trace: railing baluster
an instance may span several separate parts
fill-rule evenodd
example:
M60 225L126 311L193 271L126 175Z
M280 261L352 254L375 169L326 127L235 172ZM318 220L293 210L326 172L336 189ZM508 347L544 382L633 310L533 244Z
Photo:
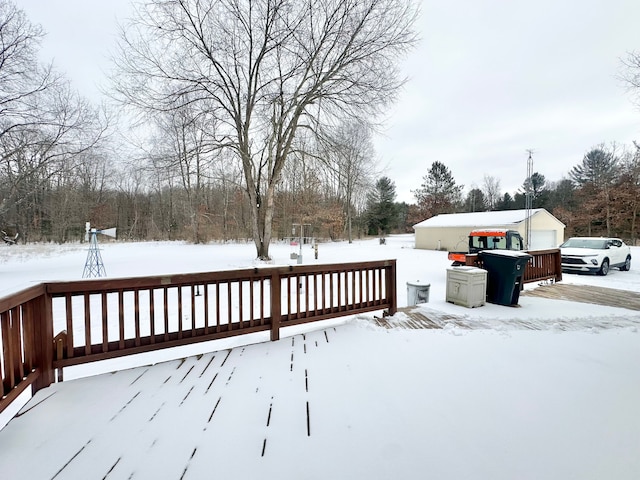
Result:
M24 364L23 367L23 377L27 376L35 367L35 353L36 349L34 323L34 302L28 302L22 306L22 315Z
M118 294L118 311L119 333L119 349L124 350L125 330L125 325L124 318L125 320L124 311L124 291L119 289Z
M334 273L330 271L329 276L329 310L333 312L334 302Z
M249 283L249 317L250 327L254 327L254 280L250 278Z
M150 343L153 344L155 343L155 289L149 289L149 318L150 326L149 324L150 332Z
M182 339L183 337L183 318L182 295L182 288L181 286L177 286L177 290L178 312L178 339Z
M168 298L168 287L163 287L163 309L164 331L164 342L168 341L169 337L169 321Z
M369 269L367 269L366 274L366 293L367 291L366 300L366 305L369 306L371 305L371 300L370 302L371 296L371 292L370 288L371 288L370 280L372 275L372 271Z
M134 331L135 337L135 344L137 347L141 345L140 314L139 289L134 289L134 319L135 333Z
M7 395L16 384L15 380L13 362L13 345L11 341L11 313L9 311L0 313L0 327L2 331L3 357L4 372L3 383L3 395Z
M74 358L74 333L73 320L72 297L68 292L65 296L66 325L67 332L66 339L66 348L67 358Z
M216 306L216 331L218 334L221 330L220 322L221 318L220 301L220 288L219 283L217 280L215 284L216 294L215 298Z
M270 282L271 296L270 300L271 308L271 322L270 337L271 341L275 341L279 339L281 319L281 277L276 269L271 276Z
M102 352L108 352L108 330L107 297L107 293L102 291L101 296L101 306L102 316L101 314L102 320Z
M321 305L323 314L326 313L326 299L327 295L326 290L326 280L327 274L323 272L322 276L321 285L322 296L321 294L322 299L322 303Z
M16 305L11 311L11 321L12 327L11 332L13 333L11 336L13 359L13 364L15 383L19 383L23 377L22 341L20 314L20 307Z
M297 304L296 308L295 317L297 319L301 318L303 313L303 283L301 275L296 275L295 279L297 280L295 285L296 289L296 300Z
M241 279L238 282L238 296L239 318L239 322L238 326L242 328L243 314L243 287L244 283Z
M90 355L91 351L91 318L90 297L90 293L84 293L84 306L85 328L85 355Z
M228 315L227 322L227 330L230 331L232 330L232 304L233 306L232 297L232 290L233 282L229 281L227 284L227 311Z
M341 311L343 306L343 299L347 288L345 285L343 288L343 279L346 279L345 272L340 271L336 274L338 280L336 289L337 289L336 296L337 294L337 312Z
M203 297L204 319L204 331L205 335L209 335L209 285L205 283L203 286Z
M308 274L304 276L305 282L305 318L309 317L310 308L309 307L309 276Z
M286 294L287 298L287 320L291 319L292 304L291 297L292 297L291 292L291 277L286 277L287 286L287 290Z
M196 305L195 286L191 284L191 338L195 337L196 311Z
M260 315L260 324L261 326L265 324L265 312L264 308L265 300L265 295L264 288L265 280L266 279L262 278L259 281L259 293Z
M351 305L351 308L355 308L355 306L357 303L358 294L357 287L357 275L358 271L356 270L352 270L351 273L352 287L351 300L347 303Z

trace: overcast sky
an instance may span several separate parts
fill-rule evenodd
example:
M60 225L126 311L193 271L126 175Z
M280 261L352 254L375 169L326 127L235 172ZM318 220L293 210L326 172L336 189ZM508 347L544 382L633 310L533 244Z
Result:
M621 70L620 60L627 52L640 49L640 0L441 0L421 2L422 12L418 25L422 42L402 65L408 80L396 106L389 112L384 133L375 142L381 166L387 167L384 173L395 182L399 201L415 202L411 191L419 188L433 161L443 162L452 172L457 183L468 189L481 186L485 174L500 179L502 190L513 194L522 184L526 176L528 149L533 149L533 169L552 181L562 180L590 148L604 142L631 145L632 140L640 140L640 110L632 104L630 96L617 76ZM108 55L115 39L117 21L125 19L132 11L128 0L91 1L87 0L19 0L18 4L33 22L41 24L46 32L42 53L72 80L81 93L91 98L99 98L98 84L105 81L103 72L109 68Z

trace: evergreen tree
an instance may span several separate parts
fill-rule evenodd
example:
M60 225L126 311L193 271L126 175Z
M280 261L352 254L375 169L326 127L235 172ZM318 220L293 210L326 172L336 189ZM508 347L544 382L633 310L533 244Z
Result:
M548 206L548 210L551 212L557 208L562 207L572 212L576 207L575 194L576 189L574 184L571 180L564 178L558 182L551 185L551 186L548 190L549 195Z
M526 206L526 199L525 194L520 192L516 192L513 198L512 209L524 209Z
M596 233L611 235L612 209L612 188L619 175L618 158L615 151L615 146L608 151L603 144L586 153L581 163L573 167L570 172L570 177L580 188L577 196L583 205L580 210L578 220L586 229L586 235L592 235ZM591 229L595 226L595 231Z
M457 185L450 170L442 162L436 161L432 163L428 174L423 177L423 182L420 188L412 192L416 198L419 211L424 219L440 214L447 213L454 213L461 203L463 185Z
M464 204L464 212L478 212L487 211L488 207L486 199L484 194L482 190L478 188L473 188L467 195Z
M376 183L374 189L368 194L367 201L367 228L370 235L384 235L390 232L391 228L397 225L398 208L395 202L396 195L395 184L387 177L381 177Z
M521 189L526 196L527 191L530 191L532 198L532 208L546 208L549 200L549 193L546 187L546 181L545 176L536 171L531 177L525 180Z
M589 151L583 158L582 162L571 169L570 174L571 179L579 186L583 186L588 183L593 184L597 189L609 185L615 180L618 172L618 160L614 153L606 150L604 146L602 145Z
M496 204L496 210L500 211L501 210L511 210L515 208L515 203L513 198L507 191L503 196Z

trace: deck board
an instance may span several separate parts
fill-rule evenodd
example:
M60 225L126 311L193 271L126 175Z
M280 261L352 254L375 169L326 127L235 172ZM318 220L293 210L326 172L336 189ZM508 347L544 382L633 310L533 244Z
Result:
M58 480L89 478L116 480L231 478L416 478L436 467L449 474L442 478L472 478L474 469L486 465L488 459L501 469L530 462L527 452L502 464L504 448L478 453L487 435L482 431L462 442L451 432L461 428L460 415L475 411L478 396L486 397L486 385L477 378L480 371L493 378L497 361L473 335L433 335L427 331L384 332L356 320L347 325L297 335L274 342L244 346L98 376L62 382L42 390L0 433L0 469L3 478ZM571 335L532 336L492 334L491 352L513 362L521 359L513 352L529 348L525 366L547 365L549 358L565 359L567 347L577 347ZM582 360L565 364L573 369L551 386L553 400L545 404L547 409L541 418L575 418L574 391L591 387L591 366L581 368ZM504 388L496 388L481 412L494 433L497 425L510 445L515 441L511 432L532 428L527 418L517 415L504 421ZM607 350L599 353L593 365L613 371L621 386L637 384L637 368L619 376L620 371L638 364L635 333L618 361L612 363ZM529 376L506 376L504 386L526 403L531 397ZM565 432L573 444L581 438L585 423L599 434L597 418L590 410ZM591 358L598 343L612 336L582 335L576 359ZM617 438L609 442L617 456L609 458L608 467L636 461L635 452L619 450ZM466 472L455 471L448 458L480 459ZM550 434L548 454L553 456L568 440ZM635 438L639 422L624 422L621 438ZM568 458L564 464L572 470L576 463L591 471L582 450L577 458ZM455 375L442 375L441 364L459 362ZM497 477L486 472L483 478L517 478L520 469ZM635 388L633 397L624 396L629 405L636 405L640 392ZM558 425L552 421L542 432L554 432ZM453 321L457 316L443 314L439 320ZM421 325L417 316L411 323L412 329ZM432 320L428 311L421 322ZM474 362L461 361L471 354Z
M557 283L539 285L535 288L522 291L521 296L551 299L622 308L636 311L640 311L640 293L636 292L592 286ZM399 315L392 317L373 318L374 324L387 329L440 329L454 326L461 329L492 328L497 323L483 318L469 318L465 313L465 309L461 307L461 313L457 315L440 311L430 308L428 304L404 307L398 309ZM549 323L533 322L518 319L515 314L514 317L504 321L512 328L516 328L532 330L549 328ZM577 326L572 319L553 319L553 329L566 330L585 327L581 322ZM625 326L624 320L591 319L591 326L597 328L609 328L613 326Z
M542 285L534 289L522 291L521 295L537 297L572 301L584 303L626 308L633 310L640 310L640 293L631 291L592 286L558 283Z
M91 465L93 478L117 479L200 478L207 476L212 464L231 465L230 475L237 466L228 459L235 456L251 463L259 458L267 462L270 455L285 459L292 444L309 438L314 428L313 410L316 406L311 396L314 378L306 360L328 346L338 330L330 329L302 334L280 341L235 348L113 373L59 383L40 391L0 433L0 465L20 466L21 471L3 471L3 478L39 478L62 479L86 478L86 465ZM30 470L32 449L18 448L11 439L24 438L38 450L49 452L46 463L37 465L38 476ZM83 399L81 406L74 405L79 397Z

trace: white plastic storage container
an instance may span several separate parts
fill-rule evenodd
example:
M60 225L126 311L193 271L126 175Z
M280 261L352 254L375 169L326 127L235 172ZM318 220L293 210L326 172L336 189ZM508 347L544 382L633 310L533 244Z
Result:
M430 283L423 282L419 280L411 282L407 282L407 306L413 306L422 303L429 303Z
M455 304L471 308L485 305L486 299L487 271L476 267L466 266L461 266L457 267L447 268L446 301Z

